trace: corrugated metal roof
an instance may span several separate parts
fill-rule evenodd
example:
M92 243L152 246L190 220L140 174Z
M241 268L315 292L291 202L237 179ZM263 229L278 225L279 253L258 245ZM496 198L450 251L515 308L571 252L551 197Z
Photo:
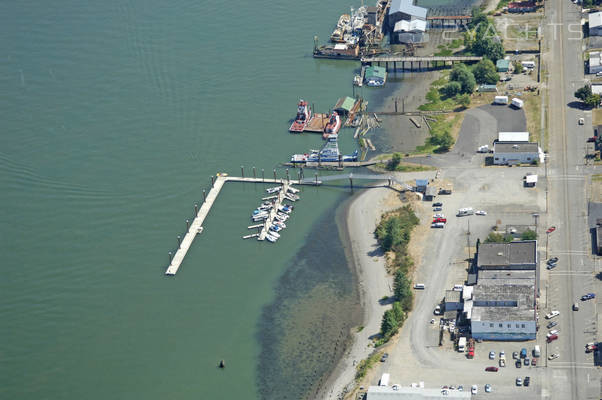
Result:
M428 180L426 179L416 179L415 182L416 182L416 186L427 186L428 184Z
M391 5L389 11L389 15L399 12L401 12L417 18L426 19L428 9L414 5L412 0L392 0Z
M395 389L389 386L370 386L368 389L367 400L387 399L388 400L413 400L458 399L470 399L471 395L469 390L464 391L448 390L446 395L442 394L442 389L436 388L416 388L405 386L399 386Z
M539 148L537 143L526 142L516 143L507 142L503 143L497 142L494 146L494 153L538 153Z
M502 59L498 59L496 63L496 67L499 68L508 68L510 64L510 60Z
M501 142L528 142L529 140L529 132L499 132L498 135L498 141Z
M374 66L370 66L372 67L367 67L365 71L365 78L368 79L374 77L385 79L386 77L386 70L384 67Z
M426 32L426 20L415 19L410 21L404 20L397 21L394 27L394 32Z
M351 111L356 102L354 98L348 97L343 97L345 98L340 98L337 102L334 108L336 110L342 109L348 112Z

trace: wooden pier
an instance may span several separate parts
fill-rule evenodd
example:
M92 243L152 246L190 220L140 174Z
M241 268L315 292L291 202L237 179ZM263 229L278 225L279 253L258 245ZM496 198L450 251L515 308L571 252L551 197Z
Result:
M375 63L380 66L383 62L386 70L389 70L389 63L392 63L393 70L398 70L398 62L401 70L421 70L440 67L453 66L454 63L461 62L469 63L481 61L483 57L471 56L426 56L422 57L412 56L401 56L388 55L384 56L366 57L361 58L362 64L371 64Z
M218 174L216 178L213 180L213 184L192 223L188 224L188 230L185 236L180 242L179 247L170 262L165 274L172 276L176 274L196 236L203 231L202 225L204 221L216 200L222 188L226 182L272 183L273 184L286 185L287 189L290 184L314 185L318 185L322 182L318 180L313 181L301 181L295 180L240 177L228 176L225 174Z

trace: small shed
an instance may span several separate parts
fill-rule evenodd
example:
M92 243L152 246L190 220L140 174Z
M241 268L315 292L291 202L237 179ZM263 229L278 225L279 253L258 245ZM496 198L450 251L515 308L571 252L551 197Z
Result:
M347 96L339 99L334 107L334 110L338 112L340 114L347 115L353 109L356 102L356 100L351 97Z
M598 12L594 13L590 13L588 16L589 26L589 35L592 36L602 36L602 12Z
M495 85L483 84L478 87L478 92L497 92L497 86Z
M416 192L426 193L427 188L428 184L428 180L426 179L416 179L415 182Z
M496 68L498 72L508 72L510 65L510 60L504 59L498 59L496 63Z
M453 290L445 290L445 311L454 310L462 310L463 306L461 300L462 292Z
M385 83L387 75L386 69L383 67L375 66L371 66L366 68L365 73L365 81L367 85L372 86L383 86Z
M427 186L423 199L423 200L428 201L432 201L436 195L437 193L436 188L431 186Z

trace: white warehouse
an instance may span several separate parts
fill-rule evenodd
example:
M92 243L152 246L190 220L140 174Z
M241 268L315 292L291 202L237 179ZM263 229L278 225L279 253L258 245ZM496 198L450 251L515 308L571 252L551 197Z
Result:
M499 132L498 135L498 142L528 142L529 140L529 132Z
M501 143L499 142L494 144L494 151L493 164L498 165L507 165L528 164L540 161L539 155L540 151L537 143L523 142L518 143L514 142L507 142Z

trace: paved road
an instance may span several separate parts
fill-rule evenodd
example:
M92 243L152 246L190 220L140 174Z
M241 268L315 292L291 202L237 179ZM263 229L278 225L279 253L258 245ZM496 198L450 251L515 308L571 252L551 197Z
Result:
M578 312L571 311L571 304L592 287L594 263L588 254L589 244L586 210L586 178L583 167L584 159L584 142L591 129L591 123L581 126L577 124L577 118L587 116L585 112L567 105L576 100L573 95L574 91L583 84L582 42L577 34L570 32L580 31L580 15L578 7L566 0L552 0L546 3L546 23L544 33L549 50L549 56L546 63L549 69L549 94L550 160L548 168L550 187L550 211L548 222L557 226L558 230L550 236L549 247L550 255L559 254L561 259L560 266L551 273L545 274L548 309L560 309L561 338L549 346L548 351L561 354L559 359L548 363L546 389L541 395L555 399L577 399L600 398L599 372L593 368L592 358L584 353L584 345L596 336L596 317L595 302L584 303Z

